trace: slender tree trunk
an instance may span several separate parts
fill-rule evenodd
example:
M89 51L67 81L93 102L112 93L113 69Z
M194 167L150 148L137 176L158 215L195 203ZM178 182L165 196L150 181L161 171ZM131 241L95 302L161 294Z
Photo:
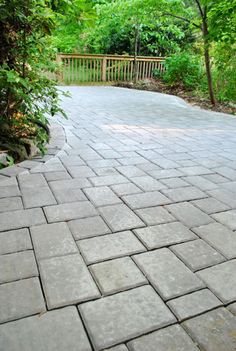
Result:
M138 71L137 73L138 64L137 60L138 52L139 33L139 29L136 24L135 29L135 35L134 52L134 64L133 77L134 83L137 83L137 75Z
M215 105L216 103L215 95L214 92L212 76L211 67L211 63L209 51L208 33L208 29L206 19L203 19L203 23L202 30L204 45L204 53L205 63L206 73L208 85L209 94L212 105Z

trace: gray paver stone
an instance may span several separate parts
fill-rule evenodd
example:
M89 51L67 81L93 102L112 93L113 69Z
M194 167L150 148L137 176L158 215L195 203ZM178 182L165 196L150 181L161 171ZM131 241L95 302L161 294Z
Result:
M107 176L93 177L89 178L93 185L96 186L106 186L118 184L125 183L127 183L127 178L121 175L109 175Z
M168 302L167 304L173 312L177 317L179 321L183 321L183 320L200 314L220 306L223 304L210 290L204 289L199 291L179 297Z
M8 283L0 285L0 307L1 305L0 314L0 323L22 318L28 316L35 314L40 313L45 311L45 306L43 297L40 285L38 278L31 278L29 279L19 280L15 282Z
M22 229L5 232L0 233L0 255L5 254L32 249L32 245L28 229Z
M135 229L135 233L148 249L161 248L159 247L169 246L169 245L195 239L198 237L193 233L181 223L177 222L162 224L139 229Z
M31 277L38 276L38 271L33 251L29 249L28 251L24 251L0 256L0 283L4 283Z
M14 351L24 350L25 351L44 351L48 350L53 351L90 351L92 350L77 311L75 307L69 307L58 310L52 311L45 313L41 316L33 316L9 323L0 326L0 350L3 351L9 350Z
M69 305L99 297L100 294L84 262L81 256L77 254L60 257L56 257L39 261L39 265L42 282L47 302L48 309Z
M0 212L13 211L17 210L21 210L23 208L22 201L20 197L12 197L8 198L4 198L0 199Z
M183 187L179 188L162 190L163 193L169 198L173 201L176 202L186 201L204 198L208 196L203 192L195 187L188 186L190 187Z
M137 186L132 183L123 183L125 184L120 184L111 186L111 189L119 196L129 195L132 194L140 193L143 191L137 187Z
M97 217L92 217L80 219L75 220L68 222L69 227L75 239L76 240L83 239L96 236L101 235L107 234L111 232L107 225L106 224L100 216L95 216Z
M205 198L207 199L202 199L194 201L192 201L192 204L198 207L199 209L208 214L210 214L223 211L230 209L230 207L214 198Z
M232 302L236 300L236 260L226 262L222 263L213 267L208 268L197 273L200 278L205 282L209 289L211 289L214 294L224 303L228 303Z
M91 203L87 201L82 201L84 202L75 202L66 204L62 204L58 205L48 206L44 208L46 217L47 217L49 223L53 222L57 222L70 220L88 217L97 215L97 211Z
M147 280L132 260L130 257L125 257L111 260L90 266L90 270L93 274L98 284L100 289L104 295L110 294L129 289L147 283Z
M162 207L160 206L156 206L158 207L153 207L142 209L136 210L136 212L147 225L154 225L166 223L170 222L175 221L175 218L167 211Z
M150 334L142 336L127 343L130 351L198 351L198 349L194 343L188 335L180 325L174 325L176 326L171 326L158 331L156 331Z
M18 228L27 227L33 225L37 225L41 224L46 223L46 220L43 213L42 209L38 208L37 209L35 208L36 209L21 210L10 212L8 212L0 213L0 231L18 229Z
M193 241L172 246L171 249L192 271L196 271L204 268L212 266L225 261L225 259L220 253L215 250L204 241L199 239Z
M87 303L79 306L80 311L95 349L96 350L101 350L104 348L109 347L138 336L141 334L146 333L173 323L176 318L172 315L163 302L153 289L149 286L144 286L100 299L96 301Z
M131 231L121 232L92 238L78 241L78 245L81 252L85 259L88 264L96 263L110 259L117 258L130 255L141 252L146 251L145 247L144 247Z
M234 316L226 309L220 308L189 320L184 322L183 325L186 330L191 336L199 345L201 349L208 351L232 351L235 349L236 339L235 333L236 327L236 320Z
M232 211L228 211L219 213L212 215L213 218L219 222L220 222L228 227L233 230L236 230L236 210L230 210Z
M154 191L164 189L166 189L166 186L152 177L148 175L144 176L133 177L129 179L144 191Z
M123 197L123 199L131 209L138 209L147 207L151 207L168 204L171 202L169 199L158 191L151 191L153 192L148 192L140 194L128 195Z
M186 294L202 288L205 284L181 262L170 250L163 248L165 249L161 249L133 256L134 260L145 275L164 300L166 300Z
M121 203L121 201L117 196L109 187L105 186L104 187L100 187L86 188L84 190L85 193L91 202L97 207L101 206L117 204Z
M71 233L66 223L59 223L47 224L39 226L31 227L31 234L35 252L37 259L41 259L56 256L62 256L67 254L74 253L78 252L78 250Z

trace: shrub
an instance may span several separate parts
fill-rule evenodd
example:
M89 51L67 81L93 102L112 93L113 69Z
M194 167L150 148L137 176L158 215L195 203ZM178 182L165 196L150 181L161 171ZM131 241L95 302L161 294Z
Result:
M181 54L176 54L166 59L165 64L165 71L163 75L163 78L166 83L171 86L178 85L182 85L186 88L192 90L198 87L200 80L202 76L202 68L198 58L187 53L179 53Z

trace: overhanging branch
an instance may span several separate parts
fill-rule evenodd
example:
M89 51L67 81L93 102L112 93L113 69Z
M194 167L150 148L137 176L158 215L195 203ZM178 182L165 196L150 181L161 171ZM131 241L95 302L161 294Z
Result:
M164 14L164 15L173 17L181 20L193 25L195 27L199 29L201 29L201 26L196 24L196 23L193 22L184 17L172 14L173 13L167 13L169 12L165 13Z

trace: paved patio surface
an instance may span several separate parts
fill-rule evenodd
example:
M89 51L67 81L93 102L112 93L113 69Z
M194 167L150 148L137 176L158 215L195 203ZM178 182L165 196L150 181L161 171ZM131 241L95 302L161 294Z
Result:
M55 157L45 156L46 162L25 162L24 167L30 170L19 173L19 168L0 172L0 351L99 351L103 350L122 351L236 351L236 118L192 108L178 98L160 94L108 87L71 87L72 99L65 98L63 104L69 116L69 120L58 120L65 128L67 141L63 148Z

